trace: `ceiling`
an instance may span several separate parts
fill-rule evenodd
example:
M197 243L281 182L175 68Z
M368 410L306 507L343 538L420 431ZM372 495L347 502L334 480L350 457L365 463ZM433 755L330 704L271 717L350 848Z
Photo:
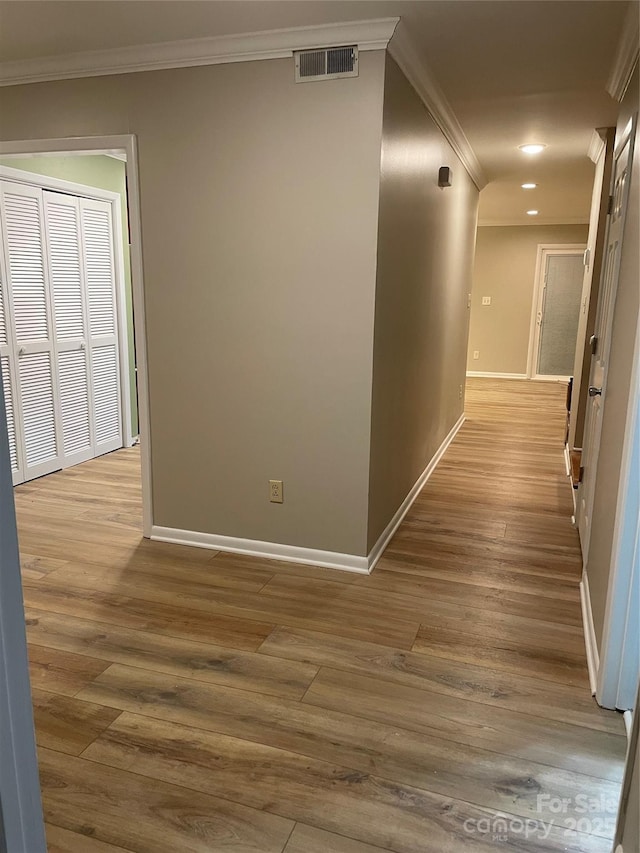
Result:
M159 0L70 0L34 0L30 2L0 2L0 60L5 61L60 56L76 52L317 24L400 16L457 117L489 181L481 194L480 223L513 224L588 222L594 168L587 155L594 128L615 124L618 105L605 91L628 10L628 0L386 0ZM530 141L546 143L545 152L535 156L521 154L516 146ZM519 184L530 181L539 184L535 190L523 191ZM534 219L525 213L532 207L540 212Z

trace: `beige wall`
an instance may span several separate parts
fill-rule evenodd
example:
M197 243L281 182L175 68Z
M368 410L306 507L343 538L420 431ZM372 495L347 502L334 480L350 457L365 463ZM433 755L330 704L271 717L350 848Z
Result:
M0 91L1 138L16 139L132 133L138 136L150 388L154 522L160 525L362 555L366 554L373 332L384 52L361 53L359 78L294 85L292 60L276 60L92 78L4 88ZM267 479L284 479L284 505L268 503Z
M588 229L586 225L535 226L486 226L478 228L475 263L473 272L472 303L467 361L467 370L494 373L527 374L527 365L537 252L539 244L586 244ZM483 296L491 296L491 305L483 308L481 301ZM481 354L477 360L472 359L475 350Z
M396 64L388 58L386 70L379 222L378 268L376 296L368 545L372 547L464 409L459 389L464 385L468 319L467 296L470 286L478 192L458 160ZM438 169L445 164L453 169L453 187L444 189L437 187Z
M640 295L638 285L640 273L640 141L636 130L636 137L628 204L627 218L625 223L619 280L615 304L605 399L602 418L602 431L597 467L589 549L585 562L589 585L594 624L598 646L601 646L611 562L611 555L624 439L630 393L635 340L640 312ZM631 110L637 111L639 95L638 68L623 102L618 127L618 137L626 126Z

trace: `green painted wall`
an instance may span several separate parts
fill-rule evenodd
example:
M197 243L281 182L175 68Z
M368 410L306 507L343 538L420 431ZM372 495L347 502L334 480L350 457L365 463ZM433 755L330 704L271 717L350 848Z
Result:
M125 163L112 157L101 155L88 155L84 156L53 156L13 157L0 158L0 165L18 169L118 193L120 197L123 237L123 250L125 277L125 294L131 397L132 431L134 437L138 432L138 422L135 365L135 348L134 344L130 254L128 239L128 220L126 198L126 176Z

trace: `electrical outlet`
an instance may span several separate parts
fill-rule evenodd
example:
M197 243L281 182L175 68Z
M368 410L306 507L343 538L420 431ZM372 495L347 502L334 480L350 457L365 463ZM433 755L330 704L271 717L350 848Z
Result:
M468 293L467 306L469 308L471 308L472 304L472 294L470 293Z
M461 383L459 386L459 399L462 399L463 397L463 386Z
M482 299L482 305L485 306L490 306L491 304L491 297L489 296L483 296Z
M283 503L283 480L269 480L269 498L270 502Z
M480 352L478 350L474 350L476 351L473 351L473 359L475 360L479 359Z

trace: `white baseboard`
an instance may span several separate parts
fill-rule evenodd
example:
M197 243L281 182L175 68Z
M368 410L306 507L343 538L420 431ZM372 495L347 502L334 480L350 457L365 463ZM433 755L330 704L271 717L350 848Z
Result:
M625 726L627 737L629 741L631 740L633 721L633 716L634 712L630 710L623 711L623 718Z
M590 686L592 695L595 696L599 666L599 655L595 633L589 588L588 575L583 571L580 587L581 606L584 635Z
M158 526L153 525L150 539L155 540L253 556L276 560L314 565L367 574L369 570L367 557L313 549L257 540L244 539L220 535Z
M564 454L566 473L569 478L571 475L571 468L570 453L568 444L565 444L564 450Z
M528 378L526 374L514 373L487 372L481 371L467 371L466 376L470 378L476 377L489 378L512 379L526 379Z
M368 556L369 571L372 571L391 539L433 472L446 451L465 421L464 413L458 420L438 449L379 538Z
M365 574L369 574L382 554L386 546L462 425L465 419L463 414L446 437L367 557L363 556L319 550L270 542L232 537L153 525L150 538L153 540L192 546L277 560L312 565Z

